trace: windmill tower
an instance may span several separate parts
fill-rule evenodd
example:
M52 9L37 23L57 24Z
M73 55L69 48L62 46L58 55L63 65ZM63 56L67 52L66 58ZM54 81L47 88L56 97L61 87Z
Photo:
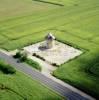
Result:
M50 33L45 37L46 41L46 48L49 49L53 47L54 45L55 36L52 35L52 33Z

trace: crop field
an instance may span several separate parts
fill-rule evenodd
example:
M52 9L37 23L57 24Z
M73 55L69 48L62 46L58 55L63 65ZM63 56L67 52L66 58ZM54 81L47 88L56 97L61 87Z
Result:
M69 44L82 50L84 53L80 56L75 59L68 62L60 66L57 70L53 72L53 75L66 82L88 93L97 98L99 98L99 74L96 73L99 73L99 0L16 0L0 0L0 48L2 48L10 51L19 48L21 48L27 45L38 42L43 40L45 35L49 32L52 32L56 37L59 41Z

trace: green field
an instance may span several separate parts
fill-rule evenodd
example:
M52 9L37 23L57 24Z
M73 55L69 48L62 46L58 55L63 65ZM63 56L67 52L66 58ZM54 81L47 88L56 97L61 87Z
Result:
M6 74L2 73L1 69L0 72L0 100L61 100L62 98L62 97L55 93L53 91L46 87L42 85L38 82L34 80L33 80L22 73L17 71L16 72L15 74Z
M39 0L8 0L0 0L0 48L3 48L7 50L13 50L19 48L21 48L32 43L35 43L39 41L43 40L44 36L49 32L53 32L57 39L63 42L73 45L73 46L81 49L81 50L85 52L80 56L73 60L60 66L53 74L57 77L64 81L69 83L78 88L90 94L95 97L99 98L99 74L96 73L99 73L99 39L99 0ZM61 4L65 6L63 6L57 5L55 4Z

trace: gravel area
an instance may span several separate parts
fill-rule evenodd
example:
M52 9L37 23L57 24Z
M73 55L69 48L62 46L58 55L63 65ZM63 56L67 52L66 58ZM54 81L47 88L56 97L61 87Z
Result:
M42 49L44 50L39 49L40 46L45 44L45 41L41 42L25 47L24 46L24 50L30 54L31 54L35 53L41 57L42 57L48 62L52 64L54 63L58 65L60 65L70 60L71 59L72 59L80 55L81 53L82 55L82 51L81 51L70 46L57 41L55 41L55 45L50 49Z

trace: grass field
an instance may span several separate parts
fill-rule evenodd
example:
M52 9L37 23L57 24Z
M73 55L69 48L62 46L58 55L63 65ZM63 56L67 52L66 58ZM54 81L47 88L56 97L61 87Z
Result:
M62 98L62 97L55 93L53 91L42 85L38 82L34 80L33 80L22 73L17 71L15 74L5 74L1 72L1 69L0 72L0 100L61 100Z
M53 74L57 77L64 81L69 83L82 90L88 93L97 98L99 98L99 73L99 69L98 65L99 61L99 13L99 1L97 0L39 0L43 2L41 2L34 0L17 0L19 1L13 0L1 0L0 3L0 47L5 49L8 50L13 50L17 48L21 48L32 43L35 43L39 41L43 40L43 38L46 34L48 32L53 32L57 39L61 41L66 43L71 44L75 47L80 48L80 49L85 51L85 53L77 58L71 61L60 66ZM54 3L56 3L64 5L64 6L55 5ZM46 2L48 3L44 3L44 1Z

